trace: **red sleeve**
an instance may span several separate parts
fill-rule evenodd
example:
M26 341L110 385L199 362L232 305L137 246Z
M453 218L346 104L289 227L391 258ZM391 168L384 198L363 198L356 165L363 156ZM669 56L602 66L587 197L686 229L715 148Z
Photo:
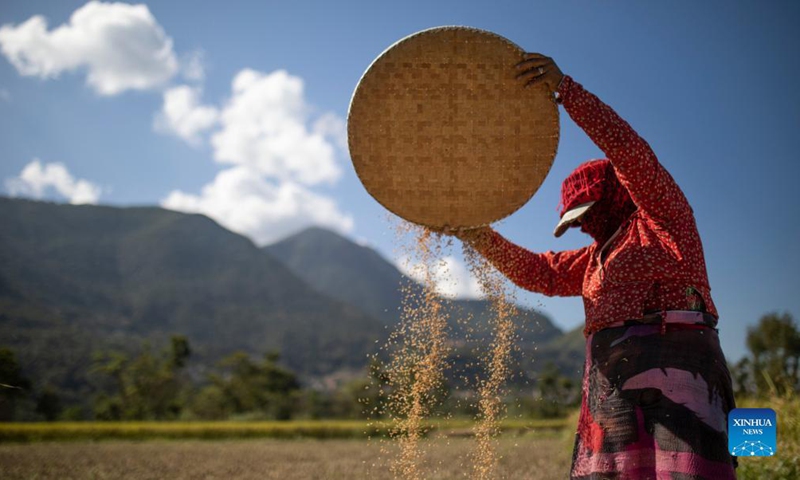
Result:
M496 268L519 287L549 296L582 296L583 279L591 256L589 251L590 247L586 247L576 250L557 252L534 253L510 242L493 230L487 239L474 245L477 250Z
M558 90L559 99L570 116L605 154L612 164L620 181L628 190L636 206L652 218L668 221L686 214L689 206L682 192L671 176L660 163L648 143L637 134L626 121L594 95L587 91L569 76L565 76Z

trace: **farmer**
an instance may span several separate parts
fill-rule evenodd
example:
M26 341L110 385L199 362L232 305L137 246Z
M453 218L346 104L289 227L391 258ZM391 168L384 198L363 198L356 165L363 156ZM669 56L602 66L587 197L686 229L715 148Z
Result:
M615 112L570 77L564 75L551 58L529 52L517 66L519 79L525 87L547 88L557 96L557 101L608 157L581 164L562 182L560 220L553 232L557 238L570 228L578 228L595 240L590 246L570 251L533 253L512 243L488 227L468 230L444 230L473 246L516 285L549 296L582 296L585 308L586 359L582 390L582 403L571 469L572 479L735 478L735 460L727 450L727 414L734 406L730 376L719 343L716 327L718 315L710 293L703 250L691 208L680 188L658 160L648 144Z

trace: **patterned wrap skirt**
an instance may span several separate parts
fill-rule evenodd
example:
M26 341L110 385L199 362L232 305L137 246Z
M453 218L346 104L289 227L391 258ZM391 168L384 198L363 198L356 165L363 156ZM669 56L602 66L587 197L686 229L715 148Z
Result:
M714 317L700 312L671 311L640 320L621 322L590 335L587 340L585 368L582 389L582 403L572 462L570 479L662 480L735 479L736 459L728 452L727 415L735 407L729 371L720 346Z

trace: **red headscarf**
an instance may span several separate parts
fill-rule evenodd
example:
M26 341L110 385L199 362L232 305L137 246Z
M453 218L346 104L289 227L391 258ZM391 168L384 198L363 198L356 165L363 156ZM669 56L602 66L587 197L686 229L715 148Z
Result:
M595 202L583 216L580 221L581 230L591 236L599 243L605 243L631 214L637 209L627 190L619 181L614 170L613 166L609 160L603 159L585 162L575 169L562 183L561 200L559 207L561 218L568 210L589 202Z

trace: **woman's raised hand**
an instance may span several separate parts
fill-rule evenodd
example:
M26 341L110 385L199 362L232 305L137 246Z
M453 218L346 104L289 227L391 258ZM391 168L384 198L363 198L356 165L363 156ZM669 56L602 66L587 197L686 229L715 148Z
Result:
M534 85L545 84L550 92L556 92L564 76L560 69L552 58L536 53L525 53L522 60L515 66L519 72L517 76L526 88Z

